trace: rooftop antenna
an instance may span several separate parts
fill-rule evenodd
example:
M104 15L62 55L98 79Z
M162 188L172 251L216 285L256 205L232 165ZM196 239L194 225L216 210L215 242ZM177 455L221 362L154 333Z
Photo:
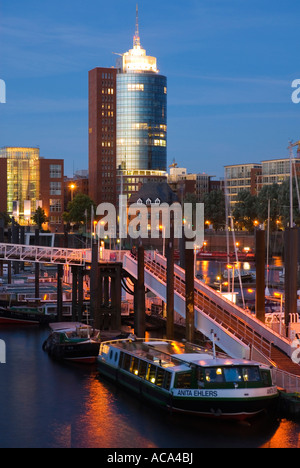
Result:
M138 4L136 4L136 26L134 38L134 45L135 47L139 47L140 45L139 26L138 9Z

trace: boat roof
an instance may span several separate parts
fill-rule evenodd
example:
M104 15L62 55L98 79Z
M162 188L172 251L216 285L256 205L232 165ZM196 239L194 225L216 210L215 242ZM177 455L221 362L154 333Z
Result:
M77 322L59 322L55 323L50 323L49 325L52 331L55 332L59 332L74 331L78 328L91 328L90 326L83 323Z
M202 367L223 366L255 366L260 366L261 364L257 362L240 359L235 359L225 355L215 358L212 352L191 344L165 340L158 340L152 341L142 340L122 339L105 342L103 344L116 347L134 356L151 361L165 368L170 368L175 371L181 371L190 370L191 364L198 365Z
M239 366L260 365L260 363L243 359L225 358L215 358L211 355L207 354L199 355L196 353L179 354L179 355L175 354L171 356L175 358L181 359L187 362L204 367L221 366Z

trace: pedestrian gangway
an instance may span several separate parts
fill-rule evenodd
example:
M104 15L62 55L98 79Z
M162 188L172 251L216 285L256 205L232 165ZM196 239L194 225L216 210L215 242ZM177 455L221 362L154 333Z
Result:
M0 260L9 261L31 262L40 263L48 263L65 265L76 266L82 266L85 264L87 257L87 251L80 249L73 249L50 247L36 246L13 244L0 243Z
M256 318L252 313L246 311L227 299L220 292L213 290L195 277L194 283L195 317L195 328L209 339L214 332L217 337L219 346L227 353L236 358L254 358L256 352L261 356L271 360L272 346L276 346L290 357L292 352L290 340L275 332ZM167 259L156 252L152 252L145 255L145 287L166 302L167 295ZM185 300L185 270L175 264L174 269L174 309L181 317L185 318L186 309ZM137 278L137 258L128 252L123 258L123 268L135 278Z

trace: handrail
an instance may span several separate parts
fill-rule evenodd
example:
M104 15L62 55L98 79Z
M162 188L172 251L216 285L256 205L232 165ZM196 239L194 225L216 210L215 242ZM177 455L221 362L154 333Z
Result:
M227 311L219 305L214 302L212 298L206 296L195 288L195 307L215 321L217 321L233 335L249 346L254 346L266 356L271 358L271 353L272 343L250 327L248 323L231 312ZM166 282L166 271L165 267L158 263L151 260L146 257L145 260L145 268L151 271L164 282ZM184 297L185 295L185 281L174 273L174 290Z
M8 244L0 243L0 257L7 261L11 260L26 261L26 260L35 262L48 263L76 265L84 265L85 261L85 255L86 251L81 249L72 249L52 247L35 246L16 244Z

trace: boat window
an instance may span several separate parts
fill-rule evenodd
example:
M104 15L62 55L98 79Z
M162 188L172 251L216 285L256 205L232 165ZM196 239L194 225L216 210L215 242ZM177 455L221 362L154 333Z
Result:
M151 364L150 364L148 368L147 376L146 379L152 383L156 383L156 373L157 367L155 365Z
M146 361L142 361L141 359L139 369L139 377L143 378L144 380L146 377L146 376L148 364Z
M191 372L182 372L177 375L177 379L176 388L191 388Z
M258 367L244 367L242 368L243 380L246 382L255 382L260 381L260 376Z
M156 379L156 385L160 387L162 387L164 382L165 371L162 369L158 368L157 370Z
M224 377L223 370L225 369L219 368L208 368L204 370L205 380L206 382L211 383L220 382L224 382Z
M261 377L264 385L266 386L270 386L272 385L272 381L271 374L268 370L262 370L261 373Z
M125 370L130 371L131 360L131 356L125 353L124 354L123 362L122 364L122 368Z
M224 368L224 373L226 382L234 382L243 381L242 370L243 369L239 368L232 367L230 368Z
M168 390L170 389L171 380L172 376L171 372L165 371L165 377L163 387L164 388Z
M136 374L134 375L138 375L139 361L140 360L136 357L132 357L131 362L130 368L130 372Z

